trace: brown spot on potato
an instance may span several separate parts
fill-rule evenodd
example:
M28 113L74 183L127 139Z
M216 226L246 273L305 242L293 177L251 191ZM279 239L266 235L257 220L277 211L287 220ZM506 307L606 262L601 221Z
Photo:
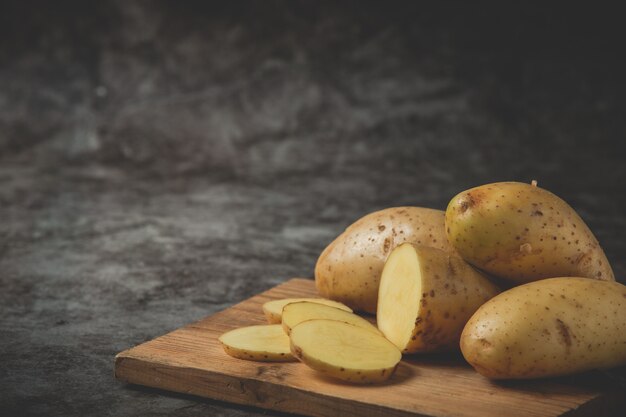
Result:
M389 252L391 246L391 242L390 242L389 238L385 238L383 246L383 253L386 254Z
M560 337L561 342L568 348L571 346L572 342L572 336L570 332L569 326L559 319L556 319L557 330L558 330Z
M383 225L379 225L378 228L378 230L382 232L383 231L384 231L386 227Z
M471 193L467 193L465 199L462 200L460 204L460 212L463 213L467 211L469 209L475 206L478 202L479 201L475 198L477 197Z
M543 216L543 212L539 210L534 210L531 214L532 217L539 216Z
M298 347L295 347L294 350L295 356L298 358L302 358L302 349Z

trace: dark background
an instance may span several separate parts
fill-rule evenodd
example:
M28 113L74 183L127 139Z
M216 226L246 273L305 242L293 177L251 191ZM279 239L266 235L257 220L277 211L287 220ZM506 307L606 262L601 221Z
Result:
M262 411L126 386L113 379L113 357L117 352L222 309L296 275L310 277L318 254L345 226L366 213L389 206L410 205L444 208L454 193L492 181L535 179L573 205L599 238L619 279L625 277L626 173L623 142L626 137L623 26L616 11L552 6L437 3L433 5L393 2L236 1L120 2L1 2L0 13L0 410L15 415L220 415L224 416L259 415Z

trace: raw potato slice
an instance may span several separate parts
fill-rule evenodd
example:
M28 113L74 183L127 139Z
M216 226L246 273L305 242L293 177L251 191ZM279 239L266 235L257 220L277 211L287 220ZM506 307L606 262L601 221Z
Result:
M283 299L266 302L263 306L264 313L267 319L270 324L280 324L282 321L282 309L288 304L296 302L302 302L304 301L327 305L341 309L349 312L353 312L350 308L341 303L335 301L319 298L286 298L288 299Z
M342 380L362 384L383 382L391 377L401 359L401 353L395 346L382 336L362 328L346 323L333 320L321 319L307 321L298 325L293 329L290 337L291 343L291 350L294 356L313 369Z
M286 305L283 310L282 321L282 325L285 333L289 335L294 327L300 323L308 320L317 319L327 319L339 321L363 328L369 331L380 335L380 331L375 326L365 319L355 314L333 307L316 303L308 302L299 302Z
M384 336L393 343L403 352L407 353L458 350L460 337L463 328L474 312L485 302L499 293L498 288L482 275L459 257L434 248L407 243L397 247L390 255L383 270L379 291L377 323Z
M258 325L240 328L222 334L219 339L226 353L231 356L241 359L257 361L277 362L292 361L294 360L290 352L290 344L288 336L286 336L280 325Z

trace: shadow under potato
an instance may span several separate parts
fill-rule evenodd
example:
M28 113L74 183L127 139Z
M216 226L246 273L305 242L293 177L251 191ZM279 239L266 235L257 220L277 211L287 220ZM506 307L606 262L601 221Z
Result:
M402 361L415 366L426 366L449 367L459 367L460 365L464 365L470 368L470 366L464 359L460 351L453 351L449 352L429 353L420 353L408 355L404 355Z

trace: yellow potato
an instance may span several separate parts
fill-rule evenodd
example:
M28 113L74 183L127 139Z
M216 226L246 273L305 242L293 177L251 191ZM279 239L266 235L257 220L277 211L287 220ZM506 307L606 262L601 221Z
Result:
M462 333L460 345L464 357L479 373L490 378L532 378L565 375L600 368L608 368L626 364L626 286L616 282L601 281L578 278L565 277L542 280L516 287L502 293L486 303L472 316Z
M534 185L512 182L486 184L463 192L453 198L447 208L445 221L448 240L465 260L490 274L518 283L523 283L558 276L575 276L614 281L614 273L600 245L586 224L568 204L555 195Z
M437 249L405 243L397 247L390 255L383 270L380 285L378 301L377 324L382 333L403 352L408 353L437 351L458 349L460 336L464 326L473 313L486 301L498 294L498 288L482 275L459 257Z
M281 362L294 360L290 352L290 342L288 337L282 329L281 325L256 325L235 329L225 333L220 336L219 340L223 348L227 354L236 358L255 361Z
M285 306L290 303L306 301L307 302L312 302L327 305L347 311L351 313L352 311L350 308L341 303L330 300L319 298L289 298L285 299L273 300L265 303L262 308L269 324L280 324L282 321L282 311Z
M302 302L290 303L284 307L282 317L282 326L285 333L289 335L294 327L305 321L315 319L328 319L345 322L378 334L381 332L375 326L365 319L357 315L335 307L312 302Z
M386 259L395 247L406 242L429 246L448 251L453 251L445 236L443 211L417 207L395 207L375 212L365 216L350 226L323 251L318 260L315 269L315 280L318 291L323 297L339 301L354 309L375 313L377 301L380 276Z
M329 376L353 383L364 384L382 382L390 378L401 359L401 353L395 346L379 334L347 323L331 320L310 320L301 323L294 328L290 336L291 344L291 350L294 356L308 366Z

